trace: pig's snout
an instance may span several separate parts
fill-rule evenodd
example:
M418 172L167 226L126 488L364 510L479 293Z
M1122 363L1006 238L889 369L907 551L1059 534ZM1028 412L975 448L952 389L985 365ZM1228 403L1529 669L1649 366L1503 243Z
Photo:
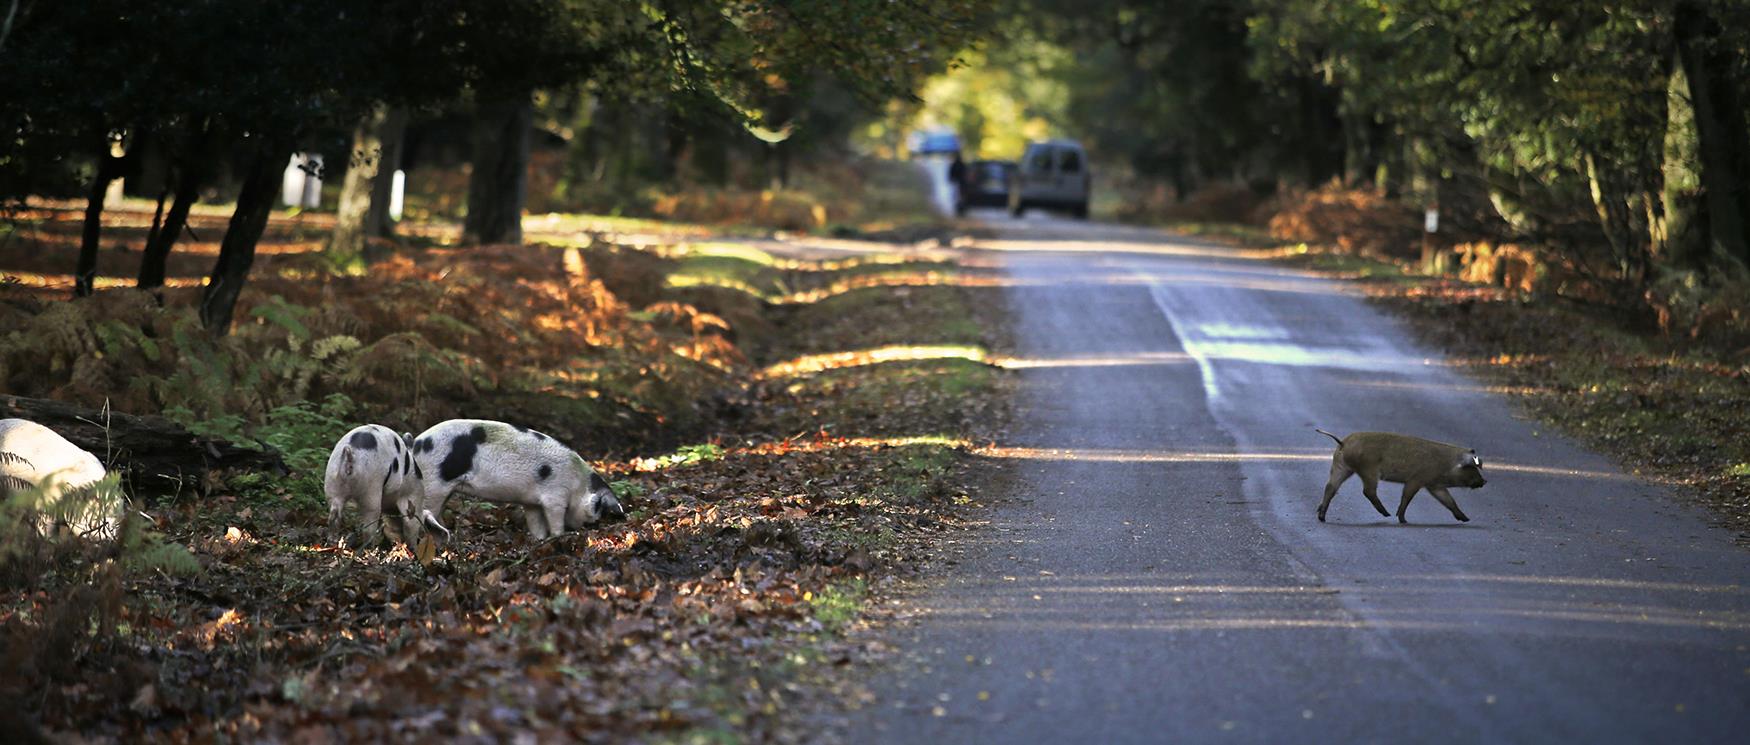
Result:
M601 500L600 509L600 519L604 521L620 521L626 519L626 512L616 497L608 496L603 496Z

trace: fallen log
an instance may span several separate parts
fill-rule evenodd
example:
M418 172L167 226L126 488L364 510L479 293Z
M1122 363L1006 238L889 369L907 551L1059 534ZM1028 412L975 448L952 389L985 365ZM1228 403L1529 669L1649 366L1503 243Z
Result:
M169 419L158 416L139 416L45 399L0 394L0 418L24 418L51 428L74 444L96 455L113 471L121 471L127 492L138 498L152 499L191 493L204 494L211 485L210 476L217 470L236 469L290 473L280 453L270 448L251 448L217 438L200 436Z

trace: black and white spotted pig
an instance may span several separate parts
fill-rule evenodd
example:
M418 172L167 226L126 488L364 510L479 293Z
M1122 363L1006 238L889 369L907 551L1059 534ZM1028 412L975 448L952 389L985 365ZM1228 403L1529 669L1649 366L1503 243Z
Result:
M604 479L593 471L578 454L544 433L495 421L458 419L437 424L415 438L412 446L415 464L424 474L421 520L437 529L446 500L452 496L522 505L527 528L535 539L550 537L609 518L623 518L626 514Z
M343 508L348 501L356 503L360 511L360 537L368 543L377 543L384 537L381 523L384 504L393 505L402 519L402 539L411 542L418 532L417 509L421 495L419 469L403 436L382 425L368 424L353 429L340 439L331 453L325 472L324 490L328 499L330 529L337 532L341 526Z

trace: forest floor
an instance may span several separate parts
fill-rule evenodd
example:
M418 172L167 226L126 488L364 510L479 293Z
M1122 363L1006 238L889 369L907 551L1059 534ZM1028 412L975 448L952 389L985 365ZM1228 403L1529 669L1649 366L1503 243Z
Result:
M991 270L903 244L875 244L845 260L795 259L697 227L562 216L531 224L531 245L451 249L437 228L408 227L415 240L368 268L326 266L316 250L324 230L320 214L275 218L231 337L216 344L191 331L190 306L223 224L217 215L196 214L194 240L174 253L162 304L124 286L139 254L124 249L151 218L137 210L112 213L97 298L66 303L77 214L46 206L12 229L0 259L0 391L173 416L200 431L276 444L295 468L287 479L245 473L139 505L151 521L143 538L45 545L16 531L0 537L0 699L0 731L86 740L348 740L819 741L813 713L836 703L846 673L882 650L848 635L874 597L928 564L932 546L951 540L973 515L974 446L1004 421L1004 380L981 353L943 354L941 350L1001 350L1007 345L999 291L980 279ZM400 547L353 547L326 529L320 469L338 435L367 420L414 432L454 415L535 425L573 446L614 484L630 519L536 543L527 537L517 509L454 502L445 517L457 538L433 555Z
M1371 299L1404 318L1424 341L1451 354L1469 373L1510 397L1530 416L1616 459L1630 472L1669 486L1710 511L1719 523L1739 533L1739 541L1750 546L1750 441L1744 428L1750 420L1750 349L1728 335L1712 336L1661 332L1645 312L1565 297L1546 291L1529 292L1422 273L1410 263L1363 256L1332 246L1282 243L1251 226L1213 223L1168 226L1210 240L1276 249L1285 263L1363 283Z

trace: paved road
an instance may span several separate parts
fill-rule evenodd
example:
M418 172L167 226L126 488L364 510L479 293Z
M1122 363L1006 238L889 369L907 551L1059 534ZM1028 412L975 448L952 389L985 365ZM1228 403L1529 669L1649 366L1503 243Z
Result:
M1017 463L984 541L918 602L920 621L894 633L912 657L875 684L880 700L852 718L852 740L872 742L1742 742L1750 728L1750 554L1656 486L1624 475L1606 460L1515 416L1506 399L1460 374L1343 285L1148 231L1039 218L1005 224L1001 239L980 243L1007 266L1022 350L1018 420L1001 452ZM1407 528L1373 512L1352 480L1333 502L1327 525L1314 520L1331 448L1314 426L1340 433L1373 429L1405 431L1477 447L1491 480L1485 490L1453 492L1473 521L1462 526L1425 493L1412 504ZM1381 486L1388 508L1396 508L1397 487Z

